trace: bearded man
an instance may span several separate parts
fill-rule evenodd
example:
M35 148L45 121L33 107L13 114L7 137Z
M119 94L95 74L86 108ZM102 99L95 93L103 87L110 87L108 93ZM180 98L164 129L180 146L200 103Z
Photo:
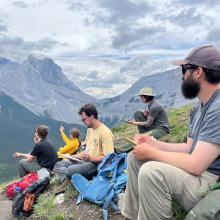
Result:
M180 65L182 68L182 93L186 98L190 99L198 97L198 101L193 107L190 113L189 128L187 143L167 143L154 140L146 134L138 134L134 136L134 140L137 144L132 152L129 153L128 160L128 181L125 194L125 201L122 213L127 219L149 220L172 219L172 200L177 201L187 212L209 192L217 181L220 175L220 85L220 51L212 46L204 46L192 50L185 59L173 62L174 65Z

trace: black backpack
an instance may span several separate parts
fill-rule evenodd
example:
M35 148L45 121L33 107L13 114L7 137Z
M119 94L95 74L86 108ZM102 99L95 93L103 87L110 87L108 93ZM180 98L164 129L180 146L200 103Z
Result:
M32 209L26 212L23 208L24 206L24 202L26 194L30 193L34 194L35 198L34 201L36 204L36 200L42 192L46 189L50 182L50 178L44 178L46 179L39 180L31 184L21 193L16 196L13 201L12 208L12 213L15 218L27 217L31 215L33 211Z

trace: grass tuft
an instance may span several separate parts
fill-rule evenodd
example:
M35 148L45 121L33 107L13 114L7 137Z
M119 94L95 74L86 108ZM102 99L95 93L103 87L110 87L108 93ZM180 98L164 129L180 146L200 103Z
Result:
M58 211L56 206L54 202L55 198L55 196L53 195L42 194L38 199L38 201L34 206L34 215L38 217L39 219L50 220L64 220L64 215L62 212Z
M68 201L73 198L74 198L78 195L78 191L77 193L76 189L73 188L72 184L69 184L66 189L65 192L64 197L64 201Z

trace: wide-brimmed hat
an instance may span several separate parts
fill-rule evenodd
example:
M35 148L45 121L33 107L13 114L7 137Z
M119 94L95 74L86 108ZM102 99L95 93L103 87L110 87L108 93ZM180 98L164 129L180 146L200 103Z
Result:
M141 88L139 94L136 95L138 96L142 95L149 96L156 96L156 94L154 94L152 88L146 87L145 88Z
M220 51L215 48L215 47L211 45L207 45L205 46L199 47L194 49L187 55L185 59L180 60L172 61L172 64L178 66L188 64L194 64L194 65L203 67L209 69L220 71Z

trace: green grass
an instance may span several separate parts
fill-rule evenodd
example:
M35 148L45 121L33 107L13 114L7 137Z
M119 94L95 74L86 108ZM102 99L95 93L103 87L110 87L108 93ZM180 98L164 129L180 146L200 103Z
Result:
M177 220L183 220L185 217L187 213L186 212L186 211L182 209L179 205L174 202L172 204L173 217Z
M188 105L180 108L169 110L168 113L169 120L171 132L166 136L163 138L161 139L166 142L177 143L183 142L183 141L187 136L188 130L188 126L189 110L190 112L191 105Z
M39 219L46 220L64 220L64 214L58 210L54 202L55 198L56 197L52 195L42 194L38 199L37 205L36 203L34 206L34 215L38 217Z
M69 184L66 189L65 192L64 197L64 201L68 201L73 198L75 198L78 194L77 190L74 189L72 185L73 184Z

